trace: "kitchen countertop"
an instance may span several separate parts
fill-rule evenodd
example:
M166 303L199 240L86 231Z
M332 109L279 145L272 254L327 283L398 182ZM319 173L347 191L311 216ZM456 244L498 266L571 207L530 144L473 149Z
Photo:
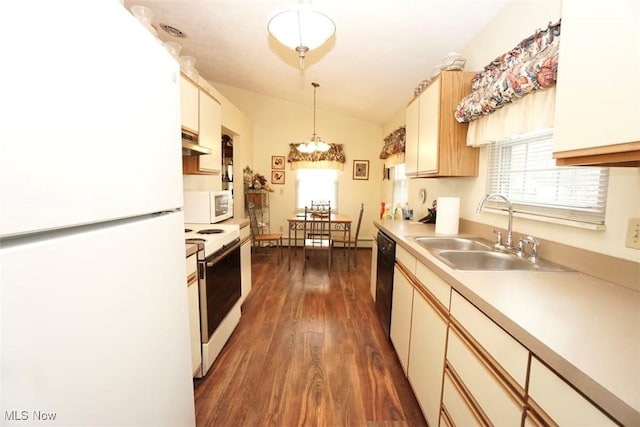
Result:
M598 279L579 272L538 272L528 271L506 272L483 272L454 270L406 236L435 236L435 225L405 221L375 220L374 225L395 239L397 243L436 273L543 361L604 409L626 425L640 425L640 292Z

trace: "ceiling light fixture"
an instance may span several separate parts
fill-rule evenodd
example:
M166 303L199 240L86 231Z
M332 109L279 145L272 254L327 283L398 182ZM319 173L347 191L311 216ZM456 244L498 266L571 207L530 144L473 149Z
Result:
M316 111L316 90L319 84L315 82L311 83L314 88L313 116L313 133L311 138L309 142L305 143L300 143L297 147L298 151L305 153L321 152L325 152L330 149L330 145L322 140L316 133L315 123Z
M300 3L289 8L275 12L269 20L268 25L268 32L281 43L289 48L298 52L300 68L304 70L304 61L306 52L318 48L323 44L334 34L336 29L335 24L327 15L316 10L309 4Z

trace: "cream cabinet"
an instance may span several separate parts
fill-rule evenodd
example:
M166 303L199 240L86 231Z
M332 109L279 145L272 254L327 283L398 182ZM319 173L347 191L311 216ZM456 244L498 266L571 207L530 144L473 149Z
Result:
M241 264L241 304L242 304L250 292L252 288L251 254L251 245L250 226L248 225L240 229L240 238L242 243L240 248Z
M190 174L205 175L212 174L220 174L222 166L222 147L221 143L222 133L221 116L222 112L221 105L217 100L186 77L181 74L181 119L183 132L189 134L197 139L198 144L211 150L210 154L203 155L183 156L183 174Z
M467 124L458 123L453 115L458 102L470 92L473 73L460 71L442 71L417 98L410 103L406 112L406 136L405 159L407 176L414 177L478 176L478 149L466 146Z
M447 336L448 316L442 309L437 308L437 304L429 292L417 284L414 292L412 313L408 370L408 378L418 402L429 425L437 425L440 411L441 393L445 355L445 349Z
M618 0L607 2L586 2L579 0L562 0L562 28L556 93L555 122L553 145L554 157L559 165L599 165L640 166L640 53L640 3L636 0ZM614 65L608 68L607 63Z
M533 409L528 416L533 419L529 425L536 425L533 421L537 415L541 420L537 424L550 425L585 426L596 426L601 427L618 425L599 409L591 403L570 385L540 362L537 358L533 357L531 363L528 392L530 405Z
M194 134L197 134L199 129L199 88L190 80L181 74L180 82L181 94L181 124L183 129Z
M465 387L468 393L473 399L485 418L492 424L498 426L516 426L520 424L524 408L523 396L514 394L501 382L499 378L472 347L468 345L454 327L449 332L447 347L447 364L454 368L460 381Z
M409 345L412 321L412 309L414 293L413 288L408 278L404 272L396 266L394 269L394 276L392 302L390 333L390 339L393 344L404 372L407 373L409 358Z
M450 370L446 370L444 378L442 404L442 421L440 425L450 426L477 427L483 426L478 415L474 411L471 403L466 396L465 392L455 380Z
M529 351L500 327L463 297L459 293L454 291L451 297L451 316L488 354L508 375L518 387L524 390L526 383L527 370Z
M201 365L201 348L200 325L199 294L197 268L197 259L195 254L186 258L187 284L187 288L189 311L190 339L191 346L192 372L193 376L199 373Z

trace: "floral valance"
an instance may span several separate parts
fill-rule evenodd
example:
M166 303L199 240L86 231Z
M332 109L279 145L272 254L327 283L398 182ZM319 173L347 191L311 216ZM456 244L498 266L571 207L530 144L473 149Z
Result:
M329 151L323 152L303 153L298 150L298 144L294 143L289 143L290 149L286 162L290 163L293 170L307 168L323 168L343 170L344 164L346 160L342 144L336 144L330 143Z
M403 125L397 129L392 132L384 138L384 145L380 154L379 159L387 159L391 156L397 154L404 153L405 151L406 127Z
M486 66L483 71L476 74L472 81L472 93L466 97L458 104L455 116L459 122L470 122L495 111L533 92L555 86L558 63L558 55L560 39L560 22L558 22L521 41L515 48L499 57Z

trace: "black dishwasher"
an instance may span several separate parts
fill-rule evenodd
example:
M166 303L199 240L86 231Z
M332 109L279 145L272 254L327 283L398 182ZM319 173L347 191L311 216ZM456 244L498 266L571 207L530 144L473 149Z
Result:
M376 300L376 306L380 320L387 336L390 334L391 311L392 299L394 270L395 254L395 241L381 231L379 231L377 237L377 244L378 248L377 261Z

